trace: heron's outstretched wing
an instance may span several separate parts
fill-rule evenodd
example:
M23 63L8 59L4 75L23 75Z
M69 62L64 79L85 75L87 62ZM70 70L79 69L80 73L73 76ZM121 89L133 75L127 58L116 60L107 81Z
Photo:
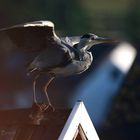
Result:
M0 56L4 54L6 55L4 57L8 55L8 56L18 51L17 54L21 54L24 56L25 64L26 65L32 61L38 54L48 47L49 47L55 44L55 42L54 38L56 38L57 37L54 31L54 24L50 21L33 21L35 22L30 22L18 25L13 26L8 28L1 29L0 32ZM17 49L18 48L20 49Z
M80 37L82 36L74 36L72 37L61 37L60 39L71 46L75 46L74 45L80 42Z
M15 46L24 50L28 52L39 51L40 51L49 46L54 42L54 36L56 36L55 32L54 31L54 24L50 21L33 21L35 22L31 22L23 24L17 25L7 28L1 29L0 32L0 37L2 38L6 37L5 40L7 39L10 44L11 42L11 45Z

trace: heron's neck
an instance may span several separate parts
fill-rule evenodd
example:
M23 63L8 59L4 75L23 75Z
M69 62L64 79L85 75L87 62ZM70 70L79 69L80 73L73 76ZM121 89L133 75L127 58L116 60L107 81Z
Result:
M77 48L80 50L81 50L85 51L90 49L92 46L93 45L88 44L87 41L81 40L79 43Z

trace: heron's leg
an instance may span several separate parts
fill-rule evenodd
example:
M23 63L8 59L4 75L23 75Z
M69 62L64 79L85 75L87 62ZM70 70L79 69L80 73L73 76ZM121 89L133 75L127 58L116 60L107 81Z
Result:
M37 79L41 76L40 75L39 73L34 79L33 84L33 102L37 104L36 91L36 83Z
M54 75L52 76L51 77L48 81L44 87L44 91L47 98L47 99L49 106L51 106L54 112L54 110L55 110L53 106L52 105L47 92L48 87L53 80L54 80L55 76Z

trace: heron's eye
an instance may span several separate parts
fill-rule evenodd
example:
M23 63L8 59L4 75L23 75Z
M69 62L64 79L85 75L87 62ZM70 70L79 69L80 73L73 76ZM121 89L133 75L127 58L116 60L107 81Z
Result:
M93 38L92 36L91 40L95 40L94 36Z

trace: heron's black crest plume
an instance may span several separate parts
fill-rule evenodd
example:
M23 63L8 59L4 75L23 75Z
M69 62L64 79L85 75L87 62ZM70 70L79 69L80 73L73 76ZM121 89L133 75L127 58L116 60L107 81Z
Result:
M88 33L84 34L81 38L81 39L86 38L88 39L94 36L95 35L91 33Z

